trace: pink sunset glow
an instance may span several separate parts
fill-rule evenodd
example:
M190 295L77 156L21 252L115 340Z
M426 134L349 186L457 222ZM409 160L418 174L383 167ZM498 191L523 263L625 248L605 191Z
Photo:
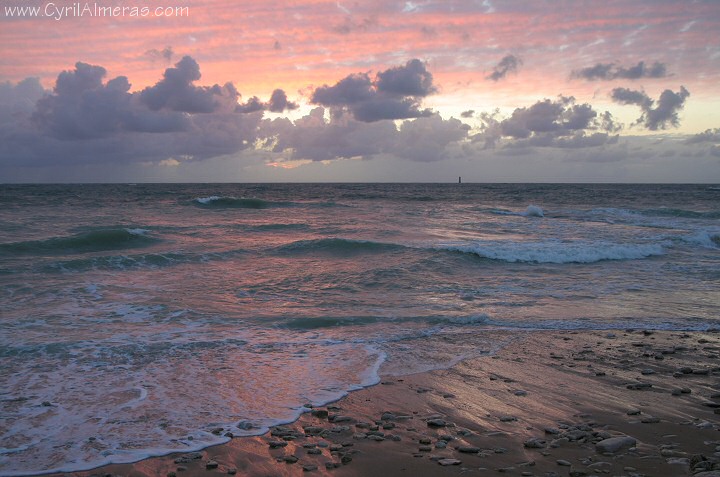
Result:
M434 92L423 99L424 106L445 118L458 117L465 111L490 113L498 108L505 116L547 98L574 97L577 104L591 103L598 112L608 111L634 135L647 133L639 124L639 109L611 97L617 87L640 91L656 104L664 90L677 94L683 87L690 93L673 113L681 113L673 123L660 123L665 132L696 134L719 127L720 114L720 9L715 2L610 1L606 2L436 1L269 1L189 0L178 3L122 5L118 2L97 3L105 7L126 6L150 9L146 17L121 16L111 17L75 16L84 3L7 0L0 18L0 80L12 85L26 78L38 78L45 90L52 90L59 72L72 70L77 61L106 68L105 82L118 76L127 76L132 94L160 82L164 71L187 55L197 62L202 76L195 85L234 84L242 103L256 95L263 102L278 88L301 107L289 116L296 119L311 110L313 91L324 85L331 86L350 75L366 74L370 77L415 59L422 61L433 78ZM39 16L20 15L7 9L19 6L39 8ZM153 16L157 8L181 8L179 16ZM465 115L470 128L483 127Z

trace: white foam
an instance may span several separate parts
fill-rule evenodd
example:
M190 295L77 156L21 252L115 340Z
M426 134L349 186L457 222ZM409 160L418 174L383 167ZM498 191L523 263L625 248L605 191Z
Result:
M125 228L125 230L129 233L133 235L142 236L147 235L150 231L145 229L139 228Z
M538 206L534 205L529 205L525 211L521 215L525 216L526 217L544 217L544 212L542 208Z
M215 201L221 200L221 197L217 196L208 196L210 197L206 197L196 198L195 201L201 204L207 204L211 203Z
M713 231L704 230L696 232L692 235L687 236L683 237L683 241L695 245L699 245L705 248L714 249L720 248L720 231Z
M195 451L228 441L224 434L229 431L236 435L261 435L272 426L292 422L307 410L303 404L308 402L318 406L340 399L349 392L380 382L378 370L385 358L383 352L341 341L309 342L303 339L281 343L273 333L268 349L261 353L256 349L264 344L245 345L229 338L213 340L209 333L164 332L153 335L148 334L139 341L135 333L117 334L90 342L69 343L56 353L73 356L71 360L39 357L32 363L20 358L8 362L8 378L0 390L10 396L22 396L22 389L35 389L30 400L21 400L6 410L11 423L0 438L0 477L86 470L110 463L127 463L170 453ZM30 372L27 366L55 367L53 374ZM238 429L237 422L246 420L253 422L252 429ZM124 310L123 323L138 310ZM144 307L138 314L158 312L152 307ZM223 429L219 436L209 432L216 428ZM338 363L337 355L346 358Z
M457 244L441 245L437 248L475 254L481 257L509 262L552 263L592 263L607 260L627 260L640 259L665 254L663 244L654 243L644 244L622 244L603 242L566 242L554 240L539 242L506 242L498 241L480 242L472 244Z

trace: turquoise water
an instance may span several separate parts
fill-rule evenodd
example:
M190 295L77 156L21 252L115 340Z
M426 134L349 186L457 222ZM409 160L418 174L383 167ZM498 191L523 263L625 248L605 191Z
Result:
M227 440L226 431L238 435L262 434L270 425L295 420L306 403L321 404L378 381L380 374L398 375L449 366L464 358L494 352L505 344L492 337L490 330L652 328L692 330L718 327L720 311L720 187L703 185L490 185L461 184L145 185L0 185L0 476L25 475L54 470L79 470L110 462L126 462L173 451L198 449Z

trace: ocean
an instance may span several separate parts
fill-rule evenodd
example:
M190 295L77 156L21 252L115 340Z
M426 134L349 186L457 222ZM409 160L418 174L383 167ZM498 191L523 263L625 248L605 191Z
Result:
M310 405L323 405L381 378L449 367L463 359L493 353L507 344L492 331L505 329L511 337L538 330L643 329L702 330L720 327L720 186L703 185L401 184L133 184L129 185L0 185L0 477L87 469L107 463L130 462L175 451L197 450L238 436L262 434L272 425L294 421Z

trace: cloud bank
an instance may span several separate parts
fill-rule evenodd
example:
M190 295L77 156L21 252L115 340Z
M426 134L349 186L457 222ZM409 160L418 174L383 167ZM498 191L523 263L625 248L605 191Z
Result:
M20 168L127 167L203 171L200 161L215 165L231 156L254 165L275 164L286 170L301 165L315 171L328 164L357 163L373 159L372 169L384 164L413 161L414 167L438 172L443 168L432 164L446 163L465 168L482 160L504 161L525 156L549 163L561 156L574 163L609 164L652 155L638 146L633 149L617 135L623 126L610 114L567 95L541 100L508 113L465 111L456 118L445 118L422 105L425 99L439 90L425 64L417 59L374 73L360 72L348 75L333 84L313 88L309 98L317 107L293 120L278 114L299 108L282 89L276 89L266 101L253 96L245 101L232 83L201 85L200 65L188 55L164 71L156 83L134 93L127 76L108 78L105 67L81 62L58 75L53 90L45 91L36 77L16 83L0 83L0 171ZM652 131L676 126L689 93L683 86L678 93L666 89L655 101L642 91L616 87L610 96L616 103L640 107L642 114L636 123ZM710 129L668 149L662 158L681 157L683 147L699 157L716 157L719 152L719 129Z
M503 147L542 147L575 148L599 146L618 139L610 135L622 129L609 112L597 113L590 104L576 104L575 98L561 96L555 101L547 99L537 102L529 107L516 108L508 118L498 119L498 114L481 114L480 119L482 124L480 133L473 136L473 142L483 142L486 148L492 148L502 142Z
M167 69L159 82L139 92L130 93L131 85L124 75L105 81L106 69L100 66L77 62L74 69L61 72L58 76L53 90L36 99L40 92L38 84L26 80L13 87L14 102L0 97L0 118L13 113L13 121L3 121L0 131L0 165L26 166L31 165L128 162L152 161L177 157L202 159L235 152L251 146L262 114L239 114L234 111L239 95L232 84L207 86L197 86L193 83L201 78L199 67L191 57L185 57L173 67ZM23 107L17 105L20 96Z

